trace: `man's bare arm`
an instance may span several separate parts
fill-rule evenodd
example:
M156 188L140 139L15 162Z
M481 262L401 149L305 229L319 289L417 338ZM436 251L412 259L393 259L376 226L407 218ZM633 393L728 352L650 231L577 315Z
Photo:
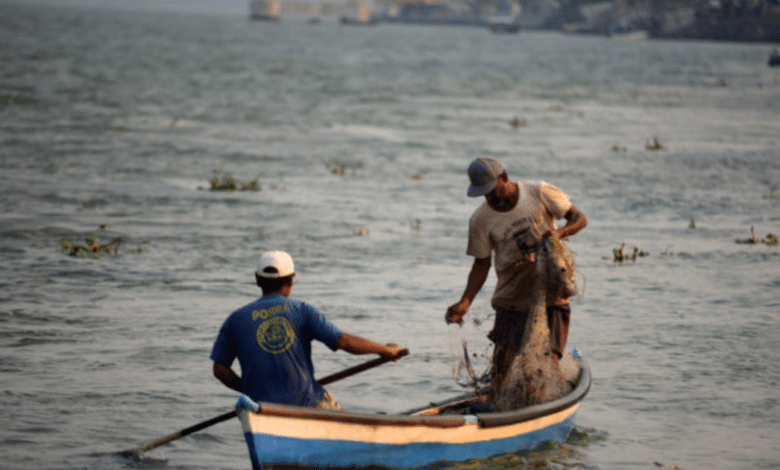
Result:
M459 302L449 307L445 315L445 321L448 323L455 323L462 324L462 319L468 311L472 302L484 284L488 276L491 266L491 257L479 258L475 259L469 274L466 288Z
M565 215L566 224L557 230L558 239L562 239L568 237L577 233L587 226L587 217L575 207L573 205Z

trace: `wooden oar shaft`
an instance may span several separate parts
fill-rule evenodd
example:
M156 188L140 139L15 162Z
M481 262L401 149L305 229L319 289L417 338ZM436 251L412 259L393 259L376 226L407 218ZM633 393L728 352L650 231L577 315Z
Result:
M139 453L154 449L175 440L211 426L220 422L229 420L238 415L238 412L234 410L176 432L147 442L133 449L121 452L122 456L137 456ZM409 354L408 349L403 349L397 358L391 359L382 357L366 362L337 373L324 377L318 381L322 386L339 380L377 366L400 358Z
M144 452L159 447L179 438L183 437L221 422L231 419L237 415L237 411L235 410L229 412L174 433L153 440L143 444L132 450L131 453Z
M382 357L357 365L337 373L325 377L317 381L321 385L325 385L342 379L355 374L388 362L396 360L409 354L408 349L403 349L396 358L391 359Z

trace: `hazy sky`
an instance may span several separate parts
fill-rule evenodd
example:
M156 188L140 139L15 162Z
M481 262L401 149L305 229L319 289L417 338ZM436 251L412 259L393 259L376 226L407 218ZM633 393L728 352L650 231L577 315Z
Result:
M247 15L249 0L0 0L0 3L12 3L50 5L65 5L130 9L155 9L202 12L211 12L223 14L234 14Z

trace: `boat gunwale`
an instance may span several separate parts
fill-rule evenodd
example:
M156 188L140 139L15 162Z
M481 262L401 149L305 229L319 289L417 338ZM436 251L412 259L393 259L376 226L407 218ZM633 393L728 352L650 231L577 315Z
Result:
M475 413L481 427L487 428L510 425L532 420L564 410L573 406L583 399L589 390L591 381L591 376L590 371L584 359L580 358L580 370L577 382L575 388L569 393L555 400L541 404L533 405L529 407L503 412L493 412Z
M259 408L258 414L275 417L330 421L331 422L348 423L368 425L403 426L420 426L450 428L462 426L468 423L463 415L423 416L377 415L361 413L320 409L264 402L258 402Z
M450 403L466 400L476 394L463 395L441 403L400 414L385 415L329 410L264 402L258 402L259 410L254 412L271 417L330 421L333 422L380 426L419 426L443 428L453 428L476 423L482 428L487 428L511 425L532 420L561 411L576 405L587 393L590 387L591 377L589 369L583 358L579 358L580 370L575 388L565 396L549 402L506 412L478 412L465 415L450 414L430 415L412 414L434 407L443 407ZM250 412L250 410L240 410L240 412Z

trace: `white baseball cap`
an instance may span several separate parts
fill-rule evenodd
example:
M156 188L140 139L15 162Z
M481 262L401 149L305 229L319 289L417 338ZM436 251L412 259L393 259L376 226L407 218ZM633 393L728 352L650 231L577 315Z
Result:
M256 274L262 277L269 278L277 278L286 277L294 274L294 266L293 261L290 255L283 251L272 251L263 254L260 258L256 270Z

